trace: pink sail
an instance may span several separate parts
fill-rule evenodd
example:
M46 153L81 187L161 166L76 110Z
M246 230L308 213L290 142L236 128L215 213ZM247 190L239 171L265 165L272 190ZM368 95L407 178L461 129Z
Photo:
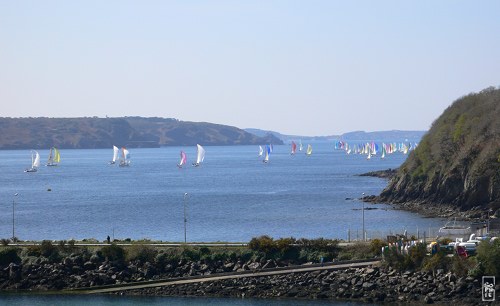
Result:
M292 142L292 146L291 153L292 155L296 153L296 147L297 147L295 142L293 140Z
M178 165L178 167L182 167L185 163L186 165L187 159L186 155L184 151L180 151L180 161Z

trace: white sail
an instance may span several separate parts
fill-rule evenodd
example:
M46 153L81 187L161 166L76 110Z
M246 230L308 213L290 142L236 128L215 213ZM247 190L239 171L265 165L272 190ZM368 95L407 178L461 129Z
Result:
M197 144L197 159L195 165L195 166L199 166L204 160L205 154L205 150L201 145Z
M113 157L111 162L109 163L113 164L116 163L117 159L118 159L119 151L118 147L114 146L113 147Z
M301 141L300 139L299 146L299 151L302 151L303 150L303 146Z
M35 155L35 157L33 161L32 168L36 168L40 167L40 156L38 152L36 151L34 151Z
M262 146L259 145L259 157L262 156L264 151L263 150Z
M125 167L130 165L130 154L128 150L124 147L122 147L122 157L121 155L119 166L121 167Z
M38 168L40 165L40 156L38 152L34 150L32 150L31 153L31 168L23 170L25 171L23 172L37 172Z

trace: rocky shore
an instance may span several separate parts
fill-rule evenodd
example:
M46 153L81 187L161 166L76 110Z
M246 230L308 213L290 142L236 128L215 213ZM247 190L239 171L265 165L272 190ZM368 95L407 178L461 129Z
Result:
M396 200L394 199L388 200L387 197L380 195L369 195L362 198L363 201L374 204L379 203L390 204L395 209L404 210L418 213L427 217L438 218L449 218L453 217L459 220L472 220L484 218L486 217L484 208L479 206L469 208L465 210L455 205L440 203L433 203L429 201L405 199L400 199ZM368 176L386 179L392 179L397 173L399 169L388 169L384 170L374 171L358 175L360 176Z
M266 269L287 266L278 260L266 260L257 258L252 260L244 261L237 259L233 261L190 261L183 259L176 261L156 259L154 262L135 260L127 263L107 260L95 254L85 253L75 253L64 258L59 262L52 262L44 257L37 257L25 258L19 263L12 262L5 266L0 265L0 289L5 291L18 290L42 291L85 288L97 286L123 284L135 282L177 278L191 276L209 275L228 272L237 272Z
M481 282L471 277L458 277L452 273L445 273L439 269L434 277L433 273L421 272L409 272L400 273L390 268L382 267L363 268L331 271L320 271L260 277L253 277L168 286L137 290L123 291L116 293L122 295L200 296L252 298L284 298L348 300L356 300L366 302L394 303L399 302L432 303L481 304Z
M372 204L382 203L391 205L395 210L404 210L414 212L430 218L457 218L457 220L467 221L480 219L486 217L484 209L480 207L474 207L468 210L461 210L457 207L453 205L439 204L434 203L417 201L395 202L387 202L379 196L373 195L362 197L362 200L368 203L374 203Z
M382 178L386 179L390 179L395 176L398 170L399 169L394 169L388 168L390 169L375 171L369 172L358 175L361 176L366 176Z
M272 276L252 277L167 286L147 289L122 291L115 294L126 295L199 296L224 297L315 299L344 299L368 302L400 302L478 304L481 300L481 285L479 280L471 277L459 277L452 273L448 273L438 270L435 276L429 272L408 272L401 273L389 267L378 266L365 268L285 274ZM39 291L87 288L98 286L123 284L148 280L171 279L182 277L200 275L215 275L219 273L230 272L260 270L280 266L280 262L274 260L224 261L211 262L182 260L176 263L167 263L161 268L149 262L134 261L127 264L105 260L97 255L86 254L71 254L55 264L43 257L33 258L17 264L13 263L0 267L0 290L5 291L20 290Z

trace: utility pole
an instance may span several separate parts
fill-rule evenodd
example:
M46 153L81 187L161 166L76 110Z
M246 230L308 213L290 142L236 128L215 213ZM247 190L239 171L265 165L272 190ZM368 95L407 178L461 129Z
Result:
M188 193L184 193L184 225L184 242L186 245L187 239L187 232L186 228L187 224L186 209L186 204Z
M12 202L12 241L15 242L14 239L15 241L15 199L18 195L18 193L15 193Z
M365 228L365 223L364 206L364 201L363 199L365 195L364 191L362 194L362 206L363 204L362 209L362 229L363 241L366 241Z

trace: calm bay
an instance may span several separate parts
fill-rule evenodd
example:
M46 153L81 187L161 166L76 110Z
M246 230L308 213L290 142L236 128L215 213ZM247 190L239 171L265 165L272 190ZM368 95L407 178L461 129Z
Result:
M313 143L313 154L307 157L303 151L291 156L287 145L275 146L268 164L263 163L256 146L207 146L205 161L200 167L191 167L196 155L196 147L172 147L131 149L131 167L122 167L107 164L112 156L112 149L61 150L61 163L56 167L42 166L37 173L23 173L31 163L30 150L12 150L0 151L0 168L2 172L0 188L0 238L12 237L12 205L15 205L15 236L22 240L53 240L95 238L102 241L109 235L117 239L147 239L167 241L184 241L184 204L187 212L187 242L245 242L258 235L277 237L315 238L319 237L347 239L348 230L353 238L361 235L362 214L360 198L362 194L378 194L388 182L378 178L357 176L370 171L399 167L407 156L397 152L382 159L377 155L368 160L364 155L347 155L342 151L334 151L332 143ZM444 224L442 220L422 217L416 214L392 209L389 205L379 204L375 206L364 204L378 209L365 211L365 226L369 236L380 236L397 231L422 232L430 228L435 229ZM188 166L181 169L177 167L180 149L188 155ZM43 165L48 155L48 149L39 151Z

